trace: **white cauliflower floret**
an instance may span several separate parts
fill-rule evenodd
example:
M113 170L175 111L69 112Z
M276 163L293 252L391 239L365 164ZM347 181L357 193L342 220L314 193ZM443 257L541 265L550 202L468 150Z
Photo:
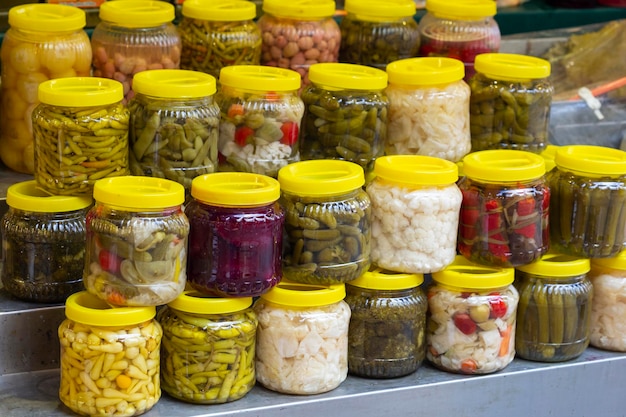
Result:
M626 352L626 271L620 271L615 269L603 268L593 266L589 274L593 288L593 301L591 305L590 344L597 347L617 351Z

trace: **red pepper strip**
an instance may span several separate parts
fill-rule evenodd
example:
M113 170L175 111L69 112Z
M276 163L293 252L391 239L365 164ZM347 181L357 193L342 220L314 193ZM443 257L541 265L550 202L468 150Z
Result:
M518 201L517 203L517 207L516 208L518 216L524 216L532 214L535 210L535 199L531 197L529 197Z
M535 238L536 226L535 224L530 224L525 226L521 227L515 229L515 232L519 234L528 238Z

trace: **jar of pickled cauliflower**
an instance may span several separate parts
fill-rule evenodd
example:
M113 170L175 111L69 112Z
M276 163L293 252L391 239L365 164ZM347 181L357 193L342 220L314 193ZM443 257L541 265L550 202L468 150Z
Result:
M515 285L520 295L517 314L516 353L521 358L543 362L554 362L571 360L581 355L589 344L593 291L592 285L587 275L590 269L590 260L566 255L549 253L536 262L516 268L516 280Z
M229 298L219 298L206 296L194 291L186 291L158 311L157 319L163 330L163 334L161 382L163 390L176 399L196 404L218 404L235 401L245 396L255 384L255 349L257 318L251 307L253 299L249 297Z
M193 200L184 208L190 224L188 267L188 281L191 287L202 293L225 297L258 296L268 291L282 279L282 250L284 213L278 202L280 195L280 186L276 179L264 175L248 173L227 172L204 175L195 178L192 183L191 193Z
M266 388L280 393L306 395L317 394L330 391L336 388L347 378L348 368L348 332L351 313L348 305L344 300L346 293L344 284L335 284L330 286L293 283L283 281L256 301L253 308L258 318L256 360L256 380Z
M60 378L59 397L62 403L79 415L90 416L137 416L149 411L161 398L160 377L160 349L163 329L155 319L156 307L125 307L115 308L86 291L81 291L70 296L65 303L65 319L57 329L60 343Z
M357 165L348 161L330 160L314 160L293 163L279 171L278 179L281 189L280 203L285 211L285 218L283 254L283 277L291 281L313 284L331 284L351 281L362 275L370 266L371 215L370 198L363 189L364 181L363 170Z
M427 293L429 309L426 328L426 336L427 344L426 357L436 367L449 372L465 374L488 374L504 369L514 359L515 351L516 313L519 295L514 285L514 268L496 268L473 264L458 256L454 263L443 270L432 274L433 282Z
M89 37L84 28L86 24L86 16L84 10L75 7L57 4L25 4L12 7L8 14L9 28L4 35L0 52L2 65L0 72L1 81L0 88L1 99L0 104L0 159L11 170L30 174L34 173L34 142L31 118L33 110L39 103L38 90L39 83L52 79L64 77L89 76L91 71L92 52Z
M456 183L458 179L458 169L455 163L438 158L418 155L392 155L378 158L375 163L373 181L367 185L366 190L371 202L372 233L371 238L371 259L373 263L383 268L398 272L411 273L431 273L441 270L455 260L459 217L462 195Z
M93 194L95 205L90 209L86 220L87 240L83 278L86 290L114 306L153 306L166 304L180 295L185 288L186 280L187 240L189 232L189 221L181 209L185 196L183 186L173 181L159 178L139 176L122 176L96 181Z

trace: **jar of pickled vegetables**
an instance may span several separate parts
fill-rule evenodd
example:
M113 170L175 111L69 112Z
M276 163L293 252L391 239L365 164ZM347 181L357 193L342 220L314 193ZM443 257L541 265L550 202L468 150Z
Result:
M348 336L348 368L350 373L359 376L371 378L392 378L407 375L416 371L423 362L425 355L425 329L427 302L425 295L421 288L424 278L421 274L410 274L398 273L378 268L372 268L356 279L346 284L346 303L350 306L351 314Z
M258 382L268 389L282 393L303 395L318 394L336 389L347 377L348 369L348 335L351 312L349 306L344 300L346 293L345 284L334 284L329 286L294 283L283 281L256 301L253 308L258 318L256 358L256 377Z
M285 218L283 254L283 277L291 281L314 284L331 284L351 281L362 275L370 266L371 215L370 198L363 189L364 181L363 170L357 165L348 161L330 160L297 161L279 171L278 179L281 189L280 203L285 211Z
M1 48L0 119L0 159L11 170L30 174L34 173L34 143L31 117L33 110L39 102L38 87L41 82L62 77L89 76L91 71L92 51L88 35L85 31L86 17L84 10L76 7L57 4L25 4L12 7L8 14L9 28L4 35Z
M235 401L246 395L255 384L255 349L257 318L251 307L252 297L226 298L217 298L205 296L195 291L186 291L158 311L157 319L163 328L163 337L161 381L163 390L176 399L197 404L217 404Z
M231 65L260 65L261 47L261 32L254 20L256 16L256 6L252 1L230 0L215 2L208 0L186 0L182 5L182 17L178 27L182 43L180 69L201 71L218 78L221 68Z
M366 65L385 70L387 64L400 59L415 57L419 51L419 34L417 21L413 18L416 12L414 0L395 0L391 1L365 0L346 0L345 5L346 14L340 21L341 39L339 53L339 62Z
M165 178L181 183L188 192L194 177L216 171L218 162L219 106L213 101L216 90L216 79L211 75L196 71L176 69L145 70L134 77L133 85L136 96L127 104L131 114L131 125L129 130L130 168L132 174Z
M91 36L93 76L109 78L122 82L124 88L124 104L135 95L132 86L133 77L136 73L149 69L172 69L179 68L181 55L181 37L174 23L175 11L173 4L164 1L152 0L127 0L123 2L104 1L99 8L99 21L96 25Z
M82 276L86 234L85 229L85 218L92 202L91 196L53 196L40 190L34 180L13 183L8 189L6 195L8 210L3 216L0 224L3 257L2 283L7 292L18 298L28 301L54 303L63 302L70 294L83 290Z
M95 204L88 213L86 221L87 241L83 279L87 290L113 306L153 306L165 304L173 300L183 292L186 282L187 240L189 232L189 222L182 210L185 195L183 186L171 180L141 176L122 176L96 181L93 194Z
M516 353L519 357L529 360L544 362L566 361L580 356L589 344L593 291L592 285L587 275L590 269L590 259L573 257L568 255L549 253L533 264L517 267L515 285L520 295L517 313Z
M541 153L548 143L549 118L554 88L549 79L551 68L549 61L537 57L515 54L491 53L477 56L475 62L476 74L469 82L471 91L470 100L470 123L472 151L491 149L513 149Z
M95 181L103 178L129 174L128 144L130 114L123 102L123 86L118 81L95 77L69 77L41 82L39 86L39 98L41 102L33 111L32 115L35 149L35 168L34 177L39 187L53 194L64 195L92 194Z
M517 267L537 261L547 252L550 244L548 220L552 199L550 195L552 188L548 186L545 176L545 162L542 156L529 152L513 150L490 150L470 153L463 160L464 177L458 183L463 195L460 212L458 241L457 246L458 251L469 260L479 264L502 267Z
M443 270L432 274L433 282L427 293L429 309L426 328L426 358L436 367L449 372L465 374L488 374L504 369L514 359L515 353L516 311L520 295L514 286L514 268L496 268L474 264L459 256L455 262Z
M155 306L115 308L86 291L81 291L70 296L65 303L65 319L57 329L60 343L60 378L59 399L75 413L86 416L137 416L149 411L161 398L160 377L160 349L163 329L155 319L156 311Z
M441 270L454 261L456 253L458 226L462 195L456 183L458 179L458 167L452 162L434 157L418 155L392 155L378 158L375 163L374 180L366 186L366 190L371 202L372 233L371 240L371 259L373 263L383 268L398 272L413 273L430 273Z
M280 196L280 184L273 178L258 174L233 172L209 174L197 177L192 182L191 194L193 199L184 210L190 224L188 270L188 281L191 287L203 293L225 297L258 296L268 291L282 279L282 251L284 212L277 202Z
M387 73L382 70L362 65L341 63L312 64L309 73L311 84L304 88L301 94L305 107L300 138L300 156L302 160L321 159L338 159L356 163L364 169L367 182L371 179L374 161L378 157L383 155L387 134L389 103L385 90L388 84Z
M588 145L570 145L559 147L556 152L555 161L556 167L547 176L552 196L550 200L550 242L554 251L580 257L593 258L610 258L619 254L624 247L626 220L626 152L617 149Z
M388 86L385 91L389 100L388 124L384 151L386 155L406 154L413 155L417 154L441 158L454 162L460 161L471 149L469 113L470 88L464 80L464 64L457 59L436 57L423 57L399 60L390 63L386 68L388 76Z
M477 0L473 1L453 0L427 0L425 4L426 13L419 21L418 28L420 35L420 43L419 56L426 57L436 56L453 58L461 60L465 65L465 81L469 80L474 74L474 61L476 56L483 53L498 52L500 48L501 34L498 24L494 17L497 12L497 3L491 0Z
M300 73L303 87L309 84L308 70L312 64L327 62L338 62L341 34L339 24L334 20L335 4L334 0L264 0L262 4L263 13L257 21L262 37L262 44L261 65L291 69Z

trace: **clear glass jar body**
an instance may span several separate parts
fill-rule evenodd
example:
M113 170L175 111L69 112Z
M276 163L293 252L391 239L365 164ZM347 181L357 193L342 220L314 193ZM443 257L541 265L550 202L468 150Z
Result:
M11 27L5 32L0 53L2 65L0 74L1 80L0 92L2 97L0 107L0 157L5 165L13 171L32 174L34 170L35 149L31 116L38 103L38 87L40 83L55 78L81 76L90 76L92 53L89 37L84 30L51 33L26 31Z
M593 301L591 305L590 344L595 347L602 349L621 352L626 352L626 269L596 265L592 261L589 277L593 287Z
M255 384L255 348L257 321L255 313L250 309L225 314L197 314L183 311L165 305L159 312L157 318L163 329L163 347L161 357L161 380L163 390L173 397L188 402L198 404L217 404L235 401L246 395Z
M427 346L426 357L436 367L449 372L467 374L486 374L502 370L515 358L516 311L519 298L519 294L513 285L500 288L486 289L480 290L445 286L435 282L428 290L429 311L427 320L426 333Z
M417 370L425 358L425 332L427 301L424 293L420 287L397 290L381 290L357 287L347 284L345 300L351 310L350 325L348 335L348 367L351 374L372 378L392 378L411 374Z

